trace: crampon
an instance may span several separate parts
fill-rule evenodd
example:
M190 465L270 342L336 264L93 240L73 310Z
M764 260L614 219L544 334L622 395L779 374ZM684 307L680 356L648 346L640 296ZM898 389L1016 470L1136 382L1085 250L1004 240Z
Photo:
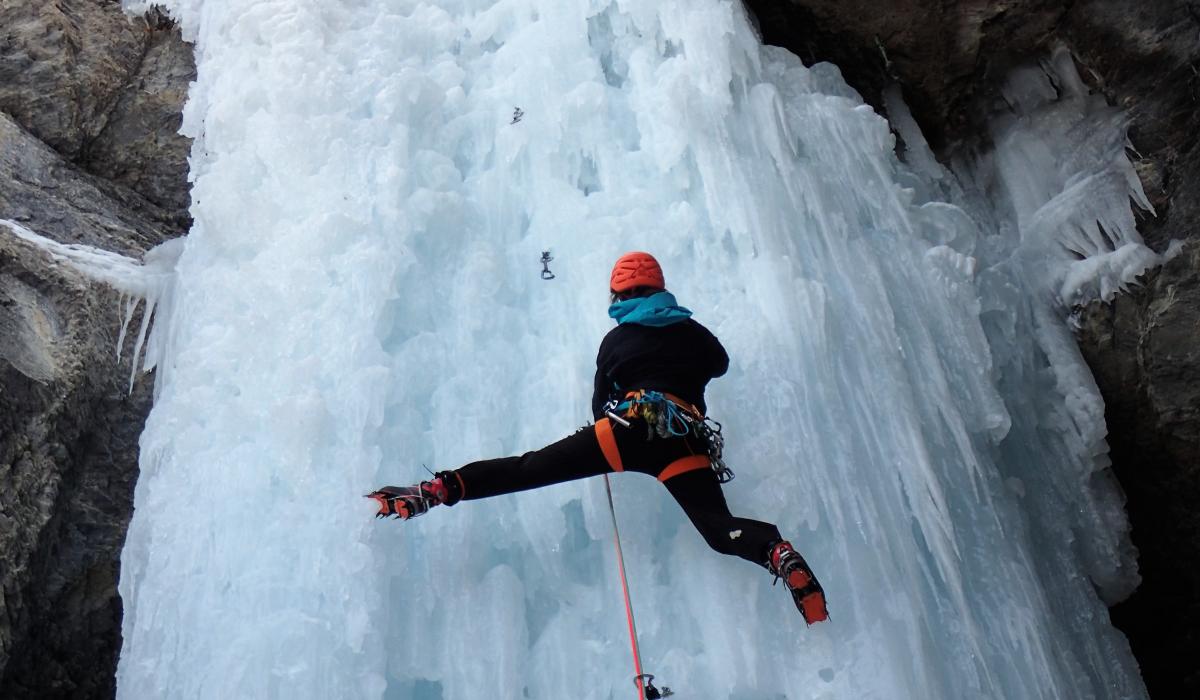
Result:
M792 547L789 542L783 541L772 547L770 554L770 569L778 579L783 579L792 596L797 607L808 625L827 620L829 616L823 589L805 560Z
M419 485L402 487L390 486L383 487L365 496L375 500L381 509L376 514L377 518L395 517L406 520L416 517L425 513L433 506L442 502L427 486L430 482L424 482Z

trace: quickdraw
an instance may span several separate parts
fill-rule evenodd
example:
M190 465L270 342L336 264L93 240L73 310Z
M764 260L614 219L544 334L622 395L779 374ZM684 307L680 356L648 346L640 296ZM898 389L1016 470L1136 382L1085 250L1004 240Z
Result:
M644 691L646 700L659 700L663 698L669 697L675 694L670 687L664 685L661 691L653 684L654 675L650 674L640 674L633 679L638 686Z
M701 414L696 408L676 397L657 391L640 390L627 393L624 399L612 399L605 407L605 413L628 427L627 419L641 418L647 424L647 441L657 436L661 438L680 437L691 435L704 442L711 465L720 483L727 483L735 477L734 473L723 461L723 444L722 427L720 423Z
M720 483L727 483L735 478L734 472L724 462L722 457L724 440L721 433L722 427L720 423L707 417L703 417L700 421L696 422L693 426L697 436L706 442L712 466Z

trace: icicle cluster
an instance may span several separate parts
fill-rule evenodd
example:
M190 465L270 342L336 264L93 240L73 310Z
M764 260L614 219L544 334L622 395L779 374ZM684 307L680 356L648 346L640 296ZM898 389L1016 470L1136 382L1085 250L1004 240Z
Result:
M0 223L20 238L38 246L55 258L91 278L109 285L121 293L122 321L115 355L119 359L124 348L129 326L140 303L145 302L131 360L130 391L136 379L141 358L140 371L148 372L158 366L161 359L169 355L169 332L148 333L156 311L164 318L170 319L174 285L174 267L185 243L183 238L169 240L147 251L142 261L82 244L62 244L44 237L13 221L0 219Z

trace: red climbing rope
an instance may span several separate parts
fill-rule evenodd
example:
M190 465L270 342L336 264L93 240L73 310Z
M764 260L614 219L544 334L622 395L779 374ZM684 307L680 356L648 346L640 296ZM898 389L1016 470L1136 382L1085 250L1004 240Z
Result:
M614 541L624 597L635 670L635 682L637 686L639 700L645 700L645 690L635 623L624 565L623 556L610 481L606 473L604 477L609 506L613 521L614 531Z

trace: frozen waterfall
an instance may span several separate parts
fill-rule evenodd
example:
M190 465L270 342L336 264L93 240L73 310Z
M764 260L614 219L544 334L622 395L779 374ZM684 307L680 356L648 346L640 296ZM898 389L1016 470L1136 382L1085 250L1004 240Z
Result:
M1065 53L1012 77L990 150L942 168L896 98L892 112L906 155L898 160L892 130L826 63L807 68L786 51L760 44L739 2L598 0L166 0L196 50L198 69L182 127L192 138L193 225L148 346L160 371L157 400L142 439L141 472L120 577L126 616L117 690L121 698L459 699L636 697L603 484L595 479L437 510L414 522L376 522L364 493L384 483L410 484L431 470L540 447L586 423L596 346L612 322L605 316L608 267L620 252L645 248L662 260L669 287L729 348L732 370L709 387L710 413L725 424L727 460L739 476L725 490L735 513L776 522L811 562L827 589L832 621L809 628L765 571L710 551L657 482L633 473L613 478L645 668L683 697L709 700L1145 698L1135 662L1101 599L1122 597L1138 582L1119 491L1105 471L1103 405L1067 329L1067 303L1113 292L1156 258L1140 243L1129 207L1146 202L1125 156L1122 116L1085 91ZM542 250L552 252L554 280L540 278Z

